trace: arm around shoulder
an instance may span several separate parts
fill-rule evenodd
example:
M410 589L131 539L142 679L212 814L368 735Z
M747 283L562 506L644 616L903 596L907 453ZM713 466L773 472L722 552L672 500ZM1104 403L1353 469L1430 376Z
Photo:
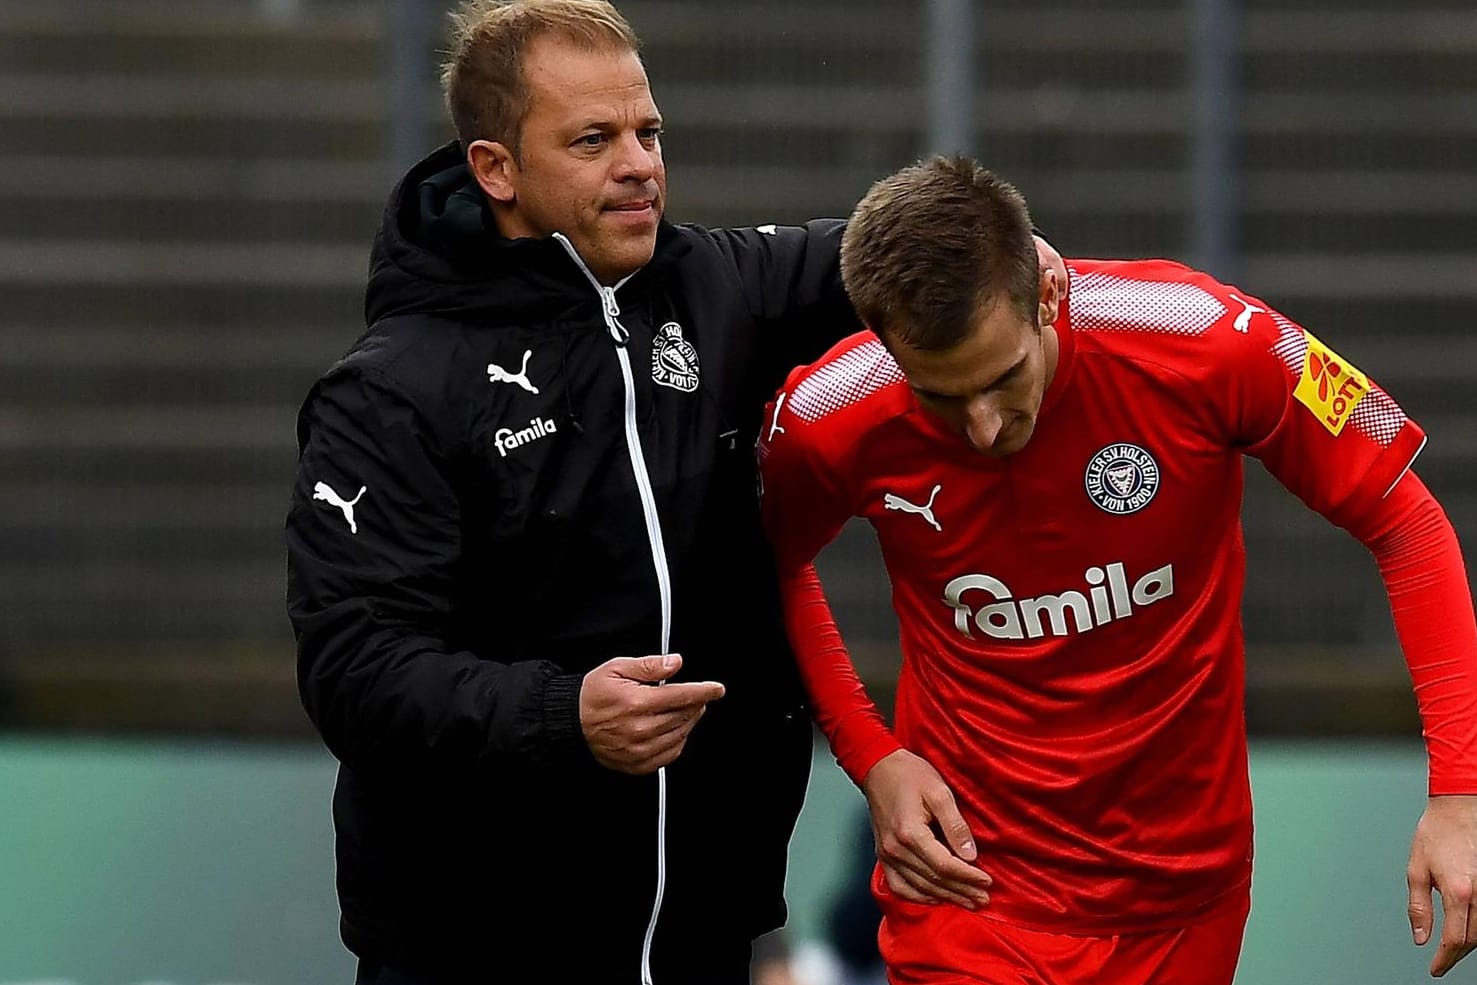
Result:
M758 325L766 363L773 368L775 382L793 367L814 360L836 342L862 328L845 293L840 266L840 251L845 222L839 219L813 219L801 226L763 225L757 227L713 230L719 249L732 262L748 310Z

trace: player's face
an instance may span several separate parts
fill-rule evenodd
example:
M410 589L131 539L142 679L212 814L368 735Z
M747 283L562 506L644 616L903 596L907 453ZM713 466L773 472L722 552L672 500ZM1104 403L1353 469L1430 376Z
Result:
M929 353L898 344L889 347L922 409L945 422L975 450L990 457L1002 457L1020 451L1031 438L1050 377L1055 370L1057 337L1049 322L1054 320L1055 305L1037 312L1045 327L1039 328L1002 297L977 315L973 332L953 349Z
M611 284L650 261L665 200L666 179L660 144L661 119L651 95L642 62L634 52L615 49L590 51L551 36L534 40L524 52L523 70L530 101L522 126L518 158L499 143L475 141L468 154L480 184L500 207L496 210L500 232L509 237L541 237L559 231L568 237L599 280Z

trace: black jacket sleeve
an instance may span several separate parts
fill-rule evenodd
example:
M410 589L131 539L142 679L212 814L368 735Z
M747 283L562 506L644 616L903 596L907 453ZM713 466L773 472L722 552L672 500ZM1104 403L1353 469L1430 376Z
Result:
M331 373L313 389L298 418L299 462L286 529L288 560L288 609L298 642L298 684L305 709L331 751L343 762L383 761L456 767L503 761L591 760L578 720L579 676L566 674L554 663L537 660L498 662L447 647L460 552L460 509L448 457L410 398L376 371L352 368Z
M747 305L760 328L760 357L777 387L791 368L815 360L838 341L862 328L845 293L840 270L840 245L846 223L838 219L814 219L801 226L774 226L714 230L720 248L733 260Z

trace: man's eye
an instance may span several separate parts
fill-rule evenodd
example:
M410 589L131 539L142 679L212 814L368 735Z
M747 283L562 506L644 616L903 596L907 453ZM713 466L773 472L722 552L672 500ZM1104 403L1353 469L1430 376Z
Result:
M656 141L662 136L663 132L661 128L655 127L638 129L638 136L641 141L647 143L651 143Z
M589 147L596 147L603 143L605 139L604 134L598 133L592 133L580 137L575 141L575 145Z

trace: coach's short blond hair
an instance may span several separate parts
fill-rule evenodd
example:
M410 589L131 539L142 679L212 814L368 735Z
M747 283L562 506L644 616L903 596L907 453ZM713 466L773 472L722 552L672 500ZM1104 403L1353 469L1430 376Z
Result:
M522 71L522 59L529 43L540 37L553 36L591 50L613 49L639 52L639 39L621 14L606 0L466 0L453 13L449 48L440 77L448 111L463 149L478 139L501 142L517 154L522 123L528 111L529 93Z

